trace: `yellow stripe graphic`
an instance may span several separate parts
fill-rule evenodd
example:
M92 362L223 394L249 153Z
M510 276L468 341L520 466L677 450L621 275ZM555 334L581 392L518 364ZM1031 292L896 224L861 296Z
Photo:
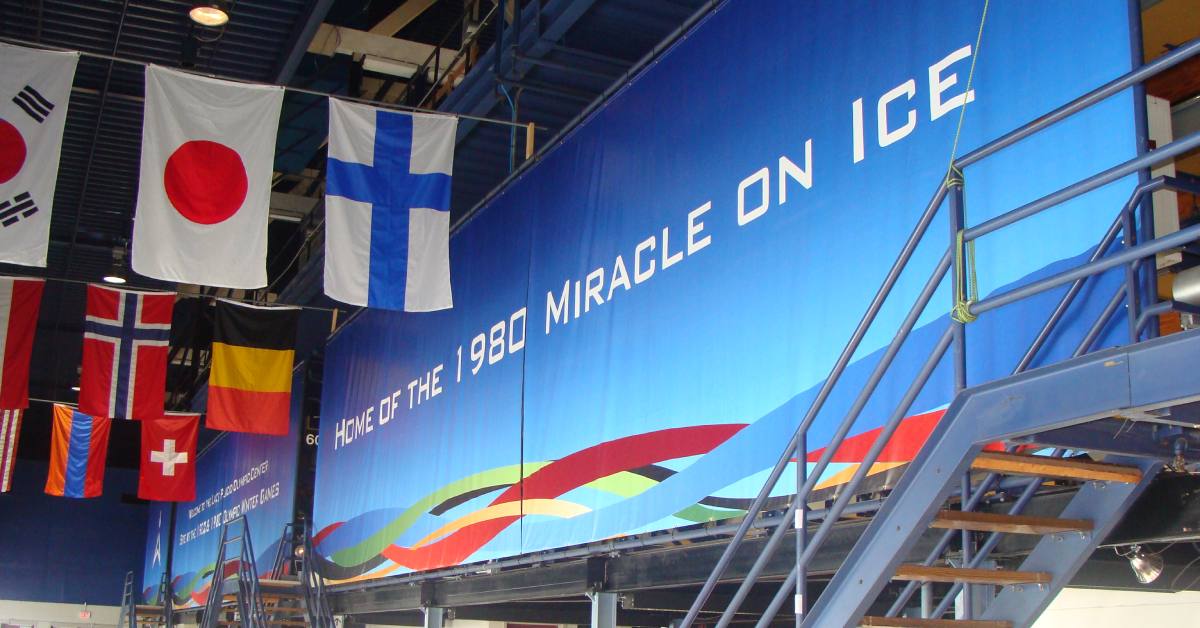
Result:
M550 499L531 499L522 501L507 502L486 507L468 514L447 524L413 544L413 550L467 526L484 521L505 517L525 515L546 515L564 518L571 518L591 511L588 507L564 500Z

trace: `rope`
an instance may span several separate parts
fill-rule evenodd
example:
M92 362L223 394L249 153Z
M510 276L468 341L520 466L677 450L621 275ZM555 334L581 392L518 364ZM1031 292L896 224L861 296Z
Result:
M957 151L965 118L965 110L970 100L965 97L971 90L982 40L990 0L984 0L984 3L964 93L964 101L960 111L945 180L947 188L962 188L961 193L964 200L962 222L955 236L955 266L954 305L951 312L951 319L959 323L966 324L976 321L978 317L970 312L970 306L978 300L978 290L974 240L964 243L964 232L967 221L965 198L965 186L963 172L956 164Z

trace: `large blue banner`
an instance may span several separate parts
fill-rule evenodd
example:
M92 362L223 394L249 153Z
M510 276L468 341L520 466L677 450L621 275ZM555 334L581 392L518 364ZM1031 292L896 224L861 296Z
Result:
M1128 8L1125 1L993 4L976 51L983 1L972 2L822 3L731 1L722 6L461 228L450 241L455 309L419 315L367 310L329 342L326 355L314 514L317 546L326 575L344 581L477 561L740 515L797 424L957 152L961 155L1130 69ZM967 221L974 225L1134 155L1135 143L1131 95L1121 94L966 170ZM1093 249L1126 198L1132 183L1123 180L979 241L975 258L981 294L987 294L1055 272ZM950 241L947 228L923 243L809 435L814 450L829 438ZM953 299L946 281L821 482L833 487L848 477L943 329ZM971 384L1011 372L1059 294L1049 294L989 313L968 327ZM952 395L950 367L942 363L873 472L881 477L911 459ZM1075 316L1042 356L1046 360L1064 357L1088 320ZM1106 300L1117 277L1108 275L1083 294L1084 310ZM1115 324L1103 341L1122 341Z
M258 573L266 578L270 575L285 525L293 521L298 454L304 389L303 364L293 372L290 427L288 435L280 436L240 433L225 433L197 458L196 501L177 504L174 535L174 551L171 564L174 604L180 608L201 605L206 601L217 554L222 524L244 514L248 523Z

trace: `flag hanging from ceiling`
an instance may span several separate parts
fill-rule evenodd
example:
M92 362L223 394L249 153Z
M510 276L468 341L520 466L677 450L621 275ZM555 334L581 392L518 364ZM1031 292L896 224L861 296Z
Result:
M157 418L163 416L170 332L175 293L124 290L92 284L88 286L79 397L79 411L96 416L124 419L142 419Z
M132 269L143 275L164 280L231 288L258 288L267 285L266 267L267 228L276 135L284 88L243 84L193 75L150 65L145 72L145 100L139 189L133 230Z
M29 367L44 283L41 279L0 277L0 409L22 409L28 406Z
M141 424L141 456L138 492L138 498L157 501L191 501L195 499L195 463L199 416L195 414L169 415L163 418L143 420Z
M79 52L54 52L0 44L0 148L0 262L46 267L51 216L68 104Z
M11 488L12 473L14 468L20 434L22 410L0 410L0 493L9 492Z
M90 416L65 405L55 404L53 408L50 461L49 471L44 492L51 495L80 498L101 496L111 422L108 418Z
M288 434L290 399L295 339L300 309L292 307L263 307L218 300L216 308L208 392L206 426L212 429L280 435Z
M432 311L453 307L449 269L449 210L457 117L399 112L330 99L329 146L327 163L324 291L329 297L354 305L405 311Z

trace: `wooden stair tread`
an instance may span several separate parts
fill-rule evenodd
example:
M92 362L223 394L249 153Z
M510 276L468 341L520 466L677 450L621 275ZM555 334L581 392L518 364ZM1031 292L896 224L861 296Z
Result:
M866 616L859 626L885 628L1012 628L1012 622L1001 620L964 620L942 619L896 618Z
M164 607L156 605L135 605L134 609L136 613L152 614L156 613L160 614L164 612Z
M974 531L1042 535L1078 531L1091 531L1094 527L1091 521L1079 519L1066 519L994 513L952 510L941 510L935 518L930 527L942 529L964 529Z
M259 583L260 587L285 588L298 588L300 584L298 580L289 580L260 578Z
M1001 452L981 452L970 465L974 470L1016 475L1048 477L1088 481L1112 481L1126 483L1136 483L1141 481L1142 474L1139 468L1089 461L1024 455Z
M953 583L957 582L1000 585L1023 584L1049 584L1052 579L1052 574L1045 572L1027 572L1007 570L977 569L927 566L916 564L904 564L898 568L894 579L927 582Z

